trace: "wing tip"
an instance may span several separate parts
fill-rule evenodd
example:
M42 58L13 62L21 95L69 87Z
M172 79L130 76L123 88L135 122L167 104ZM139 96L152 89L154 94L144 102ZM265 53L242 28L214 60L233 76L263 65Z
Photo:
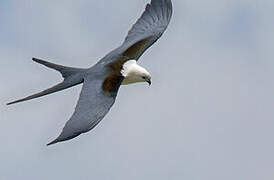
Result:
M46 145L48 146L61 142L62 142L73 139L74 138L80 135L82 133L74 133L73 135L69 136L63 136L62 132L56 139Z
M58 143L59 141L60 140L56 139L51 142L46 145L48 146Z

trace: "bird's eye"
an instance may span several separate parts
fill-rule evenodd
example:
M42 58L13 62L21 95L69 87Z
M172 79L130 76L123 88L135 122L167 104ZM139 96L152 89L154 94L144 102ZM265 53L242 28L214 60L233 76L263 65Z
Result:
M144 76L141 77L144 79L146 79L146 77Z

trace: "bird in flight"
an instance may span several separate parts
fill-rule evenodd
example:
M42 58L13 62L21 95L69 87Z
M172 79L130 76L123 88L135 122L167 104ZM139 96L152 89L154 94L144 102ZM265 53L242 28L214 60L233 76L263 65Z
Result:
M138 60L143 53L162 36L170 21L172 14L172 4L171 0L151 0L151 3L147 4L144 12L130 30L122 45L109 53L93 66L86 69L68 67L51 63L40 59L34 58L32 60L45 66L59 71L63 77L63 81L60 83L48 89L41 92L16 101L11 102L6 105L9 105L29 100L57 92L74 86L83 83L83 86L73 115L65 125L60 135L54 140L46 145L50 145L74 138L93 129L104 117L107 114L114 103L120 86L140 82L146 82L151 84L151 75L146 69L137 64Z

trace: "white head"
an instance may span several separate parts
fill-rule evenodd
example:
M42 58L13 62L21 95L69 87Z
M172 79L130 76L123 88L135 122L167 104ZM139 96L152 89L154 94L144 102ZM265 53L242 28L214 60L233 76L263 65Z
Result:
M121 73L124 77L122 84L125 85L133 83L141 82L145 82L149 83L150 86L151 82L151 76L149 72L144 68L138 65L136 61L137 60L130 60L123 64L123 70L122 68Z

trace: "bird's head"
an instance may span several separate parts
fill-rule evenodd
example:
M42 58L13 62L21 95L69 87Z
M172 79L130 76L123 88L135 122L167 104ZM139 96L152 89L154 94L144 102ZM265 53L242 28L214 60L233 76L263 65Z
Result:
M151 84L151 76L149 72L144 69L146 72L142 73L141 73L140 77L141 75L142 81L143 82L147 82L150 86Z
M123 65L123 68L121 72L124 77L124 81L122 83L123 85L135 83L140 82L147 82L150 86L151 84L151 76L149 72L144 68L138 65L135 60L131 60L127 62Z

